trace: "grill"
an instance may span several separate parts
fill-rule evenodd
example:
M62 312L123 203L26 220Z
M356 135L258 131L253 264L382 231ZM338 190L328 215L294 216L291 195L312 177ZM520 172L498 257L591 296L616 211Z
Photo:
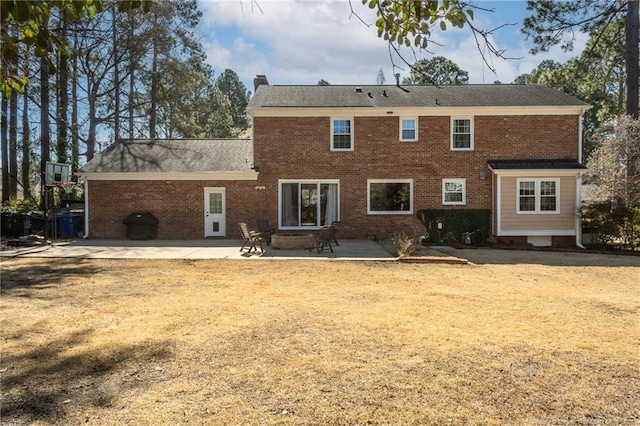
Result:
M150 212L135 212L130 214L123 220L123 224L127 225L127 237L135 240L156 239L157 237L159 220Z

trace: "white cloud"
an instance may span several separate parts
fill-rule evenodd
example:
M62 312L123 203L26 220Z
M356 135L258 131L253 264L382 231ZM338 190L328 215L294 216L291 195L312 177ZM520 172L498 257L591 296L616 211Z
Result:
M379 69L384 68L387 80L391 80L391 67L386 43L378 38L373 27L367 27L355 17L350 17L349 4L345 1L318 1L308 2L268 1L260 0L259 4L263 11L249 10L249 0L243 2L243 11L237 1L202 1L200 6L204 14L203 18L204 32L211 35L203 43L207 52L209 62L216 70L227 67L233 69L247 85L256 74L265 74L273 84L314 84L322 78L333 84L343 84L374 83ZM371 12L362 5L359 0L353 0L354 7L361 6L358 11L370 17ZM233 40L222 40L229 33L234 34Z
M345 0L297 0L200 0L199 5L203 13L202 27L203 43L210 63L219 74L224 68L232 68L251 91L253 78L257 74L266 74L271 84L316 84L321 78L333 84L375 84L378 71L382 67L388 84L392 84L394 71L386 42L377 37L375 26L368 27L351 14L349 2ZM510 28L507 36L501 36L500 31L491 39L498 49L507 49L507 56L524 58L518 61L493 58L494 74L484 65L470 29L451 29L435 32L433 40L445 47L431 46L429 50L436 55L445 56L470 73L470 83L491 83L497 79L508 84L518 75L530 71L546 58L562 62L578 53L563 53L558 47L544 54L532 56L528 53L529 47L514 29ZM476 14L476 23L479 28L495 28L502 17ZM374 23L373 12L358 0L352 0L353 7L367 22ZM406 69L400 73L404 76L409 74L407 67L396 57L393 62ZM583 35L576 44L576 52L580 52L586 41ZM414 54L407 50L403 54L410 63L414 61ZM430 53L420 52L416 58L433 57Z

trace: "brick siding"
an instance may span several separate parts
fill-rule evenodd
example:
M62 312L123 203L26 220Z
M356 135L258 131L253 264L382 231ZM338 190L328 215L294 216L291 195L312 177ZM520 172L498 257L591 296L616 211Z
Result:
M413 212L426 208L491 208L491 174L487 166L487 160L504 159L578 159L578 117L574 115L554 116L474 116L474 151L450 151L450 117L423 116L418 118L418 142L399 142L399 116L379 117L354 117L354 151L334 152L330 151L330 117L254 117L254 144L255 162L260 168L259 184L266 186L266 194L269 201L267 215L275 222L277 218L278 179L340 179L340 214L343 236L360 239L369 236L388 237L395 232L420 233L425 231L415 215L367 215L367 179L414 179L414 199ZM442 206L442 178L466 178L466 206ZM480 172L485 172L486 178L480 179Z
M226 224L227 238L240 238L237 222L247 222L252 229L258 219L265 218L277 224L278 216L278 179L340 179L340 202L341 236L345 238L388 237L399 231L416 234L425 232L414 212L427 208L491 208L491 176L486 160L505 159L577 159L579 126L577 115L555 116L474 116L474 151L450 151L450 116L423 116L418 118L418 142L399 142L399 116L359 117L354 118L354 151L333 153L330 149L330 117L254 117L254 162L260 171L258 181L100 181L90 180L88 185L90 238L126 238L126 226L121 222L129 213L148 210L159 219L158 239L199 239L204 237L204 187L226 187ZM367 215L367 179L414 179L413 215ZM466 205L453 207L442 205L442 178L466 178ZM486 173L486 179L479 178L480 171ZM264 191L255 187L264 186Z
M263 216L260 208L266 204L262 197L264 191L256 191L254 181L161 181L89 181L89 232L91 238L104 239L126 239L126 226L121 221L132 212L150 212L159 220L158 239L204 239L204 187L226 187L226 228L227 238L240 238L238 223L242 221L246 222L254 229L256 221Z

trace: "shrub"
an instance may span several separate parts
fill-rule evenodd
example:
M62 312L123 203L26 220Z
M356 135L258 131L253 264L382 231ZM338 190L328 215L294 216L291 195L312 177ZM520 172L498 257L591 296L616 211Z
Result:
M0 211L0 225L1 235L4 237L16 237L24 235L24 225L28 212L35 210L37 210L37 201L32 199L11 199L1 206Z
M474 231L479 228L485 236L489 236L491 212L489 209L423 209L417 211L417 217L425 227L429 237L429 241L434 244L446 244L454 242L462 243L461 238L462 233ZM441 223L441 229L437 226Z
M392 242L394 246L395 250L395 255L399 257L405 257L410 256L415 253L417 248L417 244L415 238L409 236L403 233L397 233L392 238Z
M622 226L621 227L621 235L624 246L632 250L636 250L640 249L640 208L629 209L628 215L624 217Z
M14 199L12 198L2 206L2 212L6 211L27 213L31 211L39 210L38 201L34 199L24 198L26 199Z
M640 249L640 208L628 208L620 203L615 203L610 201L593 203L583 206L581 213L584 227L592 228L593 242L596 245L602 245L612 247L620 247L625 249L636 250Z

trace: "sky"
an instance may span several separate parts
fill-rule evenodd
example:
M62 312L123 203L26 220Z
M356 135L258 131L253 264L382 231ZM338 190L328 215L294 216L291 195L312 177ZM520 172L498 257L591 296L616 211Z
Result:
M401 73L401 79L409 75L409 68L400 58L390 56L388 43L377 36L374 13L359 0L290 0L197 0L203 15L199 32L208 60L217 75L228 68L236 72L243 83L253 92L253 79L257 73L266 75L270 84L316 84L321 78L332 84L376 84L378 73L382 68L387 84L395 84L395 73ZM417 59L445 56L469 73L469 83L490 84L497 80L503 83L511 83L517 75L529 72L545 59L553 59L562 63L579 53L586 42L586 37L578 35L575 52L564 52L558 47L544 54L530 55L531 44L520 31L524 17L530 16L524 0L476 0L477 5L495 12L476 11L473 22L476 27L488 30L507 24L491 36L492 43L500 50L505 49L504 56L512 59L489 58L495 73L485 65L472 33L468 28L458 29L448 27L447 31L435 30L429 52L404 50L403 55L410 64ZM352 14L351 6L364 22Z

